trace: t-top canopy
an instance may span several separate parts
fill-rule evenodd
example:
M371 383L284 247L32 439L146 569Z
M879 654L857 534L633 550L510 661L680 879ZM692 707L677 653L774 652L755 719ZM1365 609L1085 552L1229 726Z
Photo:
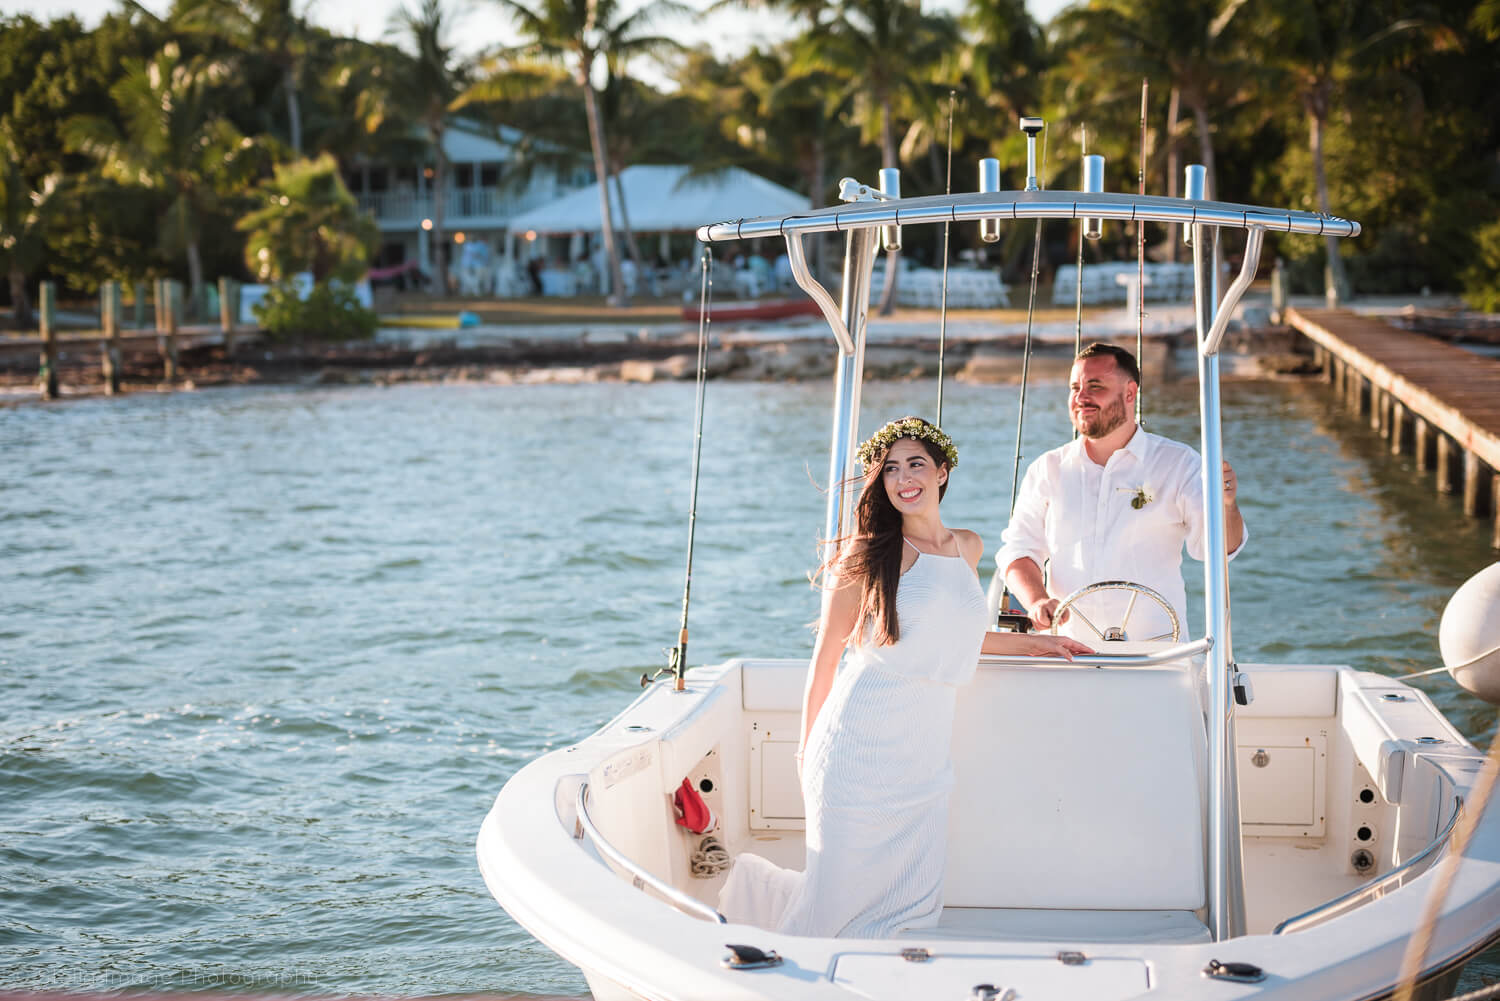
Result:
M1241 228L1261 227L1269 231L1350 237L1360 234L1359 223L1312 212L1156 196L1058 191L971 193L878 201L863 201L807 212L736 219L699 227L698 239L708 242L851 230L880 226L970 222L985 219L1088 218Z

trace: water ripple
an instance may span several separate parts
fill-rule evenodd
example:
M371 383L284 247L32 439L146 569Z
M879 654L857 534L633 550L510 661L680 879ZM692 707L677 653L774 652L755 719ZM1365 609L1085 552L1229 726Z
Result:
M557 386L252 389L101 400L9 412L0 428L8 475L0 490L0 774L0 937L9 989L256 991L265 994L580 997L582 977L509 921L488 895L473 863L473 836L500 785L530 759L584 737L637 695L639 674L660 668L679 628L694 402L692 386ZM1482 524L1463 517L1321 397L1292 385L1226 387L1226 451L1239 472L1254 544L1234 562L1236 653L1243 661L1331 661L1393 674L1436 663L1435 629L1446 595L1490 559ZM819 598L806 577L817 561L826 468L826 386L713 385L706 420L691 611L693 664L739 655L806 657ZM990 554L998 544L1014 439L994 415L1015 412L1014 388L951 385L944 400L966 455L944 505L948 522L982 530ZM1422 684L1462 731L1483 742L1495 733L1495 712L1435 678ZM1061 391L1040 386L1027 410L1026 455L1067 438ZM931 408L932 383L866 386L865 423ZM1196 442L1191 388L1159 387L1147 402L1156 431ZM1201 569L1188 566L1191 622L1201 620Z

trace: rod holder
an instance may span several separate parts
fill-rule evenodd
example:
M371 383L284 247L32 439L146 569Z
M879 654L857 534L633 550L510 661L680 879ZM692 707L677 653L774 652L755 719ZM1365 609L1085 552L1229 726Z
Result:
M899 199L901 195L900 173L897 167L884 167L879 170L879 183L881 192L889 199ZM901 251L901 227L897 225L881 227L883 249L888 252Z
M1001 189L1000 184L1000 164L997 158L987 157L979 160L979 193L999 193ZM996 218L986 218L980 220L979 234L982 241L988 243L996 243L1000 238L1000 221Z
M1102 194L1104 190L1105 159L1102 155L1092 154L1083 156L1083 189L1084 193ZM1099 240L1102 235L1102 218L1085 217L1083 221L1083 235L1089 240Z
M1019 127L1027 136L1027 177L1025 187L1026 191L1040 191L1037 165L1036 146L1036 137L1045 128L1045 120L1039 117L1021 117Z
M1185 198L1189 200L1201 200L1205 199L1206 183L1206 166L1199 164L1190 164L1185 169ZM1183 226L1183 236L1184 244L1191 246L1192 242L1193 225Z

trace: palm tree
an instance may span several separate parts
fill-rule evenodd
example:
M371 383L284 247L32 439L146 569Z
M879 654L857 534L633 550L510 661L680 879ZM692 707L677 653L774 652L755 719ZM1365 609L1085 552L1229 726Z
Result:
M1260 68L1246 56L1238 31L1246 0L1098 0L1088 5L1065 8L1054 21L1059 35L1054 50L1068 53L1064 71L1077 85L1072 90L1085 89L1108 101L1139 102L1139 84L1143 78L1163 82L1169 91L1168 143L1176 142L1178 109L1185 106L1192 116L1199 145L1199 157L1207 171L1207 197L1218 197L1212 124L1213 115L1244 99L1247 83L1259 76ZM1176 169L1169 166L1169 193L1175 193ZM1069 104L1082 105L1081 94L1069 94Z
M222 89L232 78L232 68L226 60L184 59L177 42L169 42L150 61L126 61L124 74L109 91L126 125L123 134L114 122L99 116L78 116L65 123L63 136L71 149L94 157L104 178L160 193L167 201L159 232L164 244L184 251L189 273L191 302L201 302L204 287L200 243L204 219L219 212L224 201L252 177L260 149L218 113Z
M288 143L295 155L301 157L303 150L303 128L301 98L301 73L309 46L310 29L306 19L295 11L292 0L196 0L184 7L174 20L178 26L189 31L205 33L224 40L235 50L273 67L278 73L286 106Z
M971 40L963 53L961 67L987 119L992 123L995 119L1015 121L1039 108L1042 100L1041 72L1046 62L1046 44L1041 28L1026 10L1023 0L971 0L962 18Z
M718 116L726 132L742 147L750 150L771 165L796 172L813 209L824 207L838 163L836 151L854 146L857 137L844 122L849 105L842 81L824 71L809 68L794 73L791 46L785 45L770 49L754 48L726 66L698 67L692 93ZM809 252L815 269L821 263L823 238L816 237Z
M44 239L47 219L58 203L61 174L48 174L39 184L33 184L25 175L21 166L23 159L7 120L0 120L0 256L3 260L10 288L14 324L17 329L29 329L34 322L28 291L28 280L40 265L45 247Z
M1417 19L1390 20L1375 6L1350 0L1325 0L1314 5L1285 0L1271 7L1264 30L1257 34L1265 43L1261 54L1278 78L1277 94L1293 93L1306 119L1319 212L1331 213L1323 144L1329 119L1341 99L1347 101L1350 91L1379 73L1369 60L1383 42L1424 25ZM1348 300L1350 292L1346 269L1336 238L1328 237L1326 241L1325 290L1332 301Z
M948 89L939 78L939 67L959 46L958 24L948 14L924 12L918 3L907 0L844 0L834 6L833 18L818 22L798 43L797 70L826 72L844 82L843 97L849 99L866 141L878 137L883 167L899 166L897 142L898 114L908 120L933 120ZM899 251L888 254L885 288L879 308L884 315L893 309L900 255Z
M441 0L422 0L416 12L403 5L391 17L387 34L403 36L414 50L414 58L406 65L404 76L392 90L398 101L409 106L412 117L421 124L435 161L432 188L432 235L438 288L446 294L447 276L445 217L448 164L444 143L449 112L469 84L473 69L470 62L459 57L446 39L449 25Z
M566 65L583 93L589 140L600 194L602 235L610 272L611 305L626 305L618 245L614 230L609 189L608 148L594 75L601 59L624 58L638 54L652 54L678 44L664 36L648 34L650 27L660 16L687 10L673 0L654 0L626 15L619 0L539 0L536 10L519 0L496 0L516 22L523 44L508 52L508 56Z
M316 158L276 166L273 178L260 184L262 206L237 222L237 228L248 234L245 252L246 264L263 281L279 281L299 272L310 271L317 283L334 277L349 282L359 277L379 241L379 229L371 217L361 212L340 177L337 160L329 153Z

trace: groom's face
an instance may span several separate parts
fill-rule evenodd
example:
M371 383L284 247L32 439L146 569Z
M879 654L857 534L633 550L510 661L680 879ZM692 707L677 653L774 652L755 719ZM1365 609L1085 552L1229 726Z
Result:
M1069 412L1075 429L1084 437L1094 439L1105 437L1128 421L1134 405L1135 386L1120 369L1116 361L1109 356L1094 356L1076 361L1071 371L1069 387Z

